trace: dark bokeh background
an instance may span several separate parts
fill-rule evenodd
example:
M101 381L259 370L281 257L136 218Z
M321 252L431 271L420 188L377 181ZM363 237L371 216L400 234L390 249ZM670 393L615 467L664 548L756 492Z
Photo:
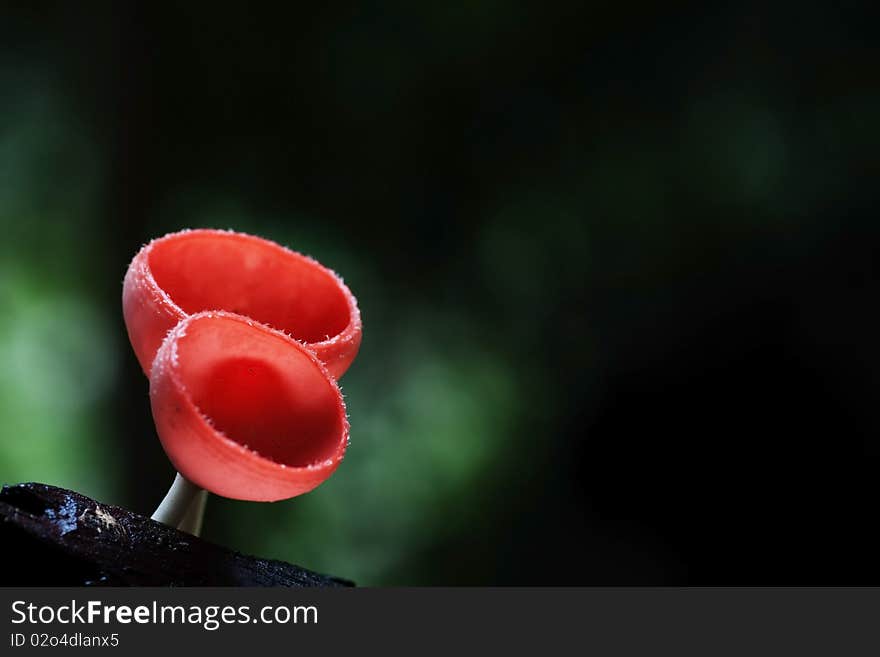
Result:
M313 255L341 273L360 300L366 328L362 353L343 381L353 427L351 451L336 476L310 495L271 506L211 499L206 536L242 551L284 559L370 584L878 583L878 312L877 222L880 131L875 22L853 5L749 2L657 8L480 1L464 3L385 2L261 9L247 4L23 3L0 12L0 480L56 483L149 514L173 478L150 419L146 384L127 343L119 304L125 265L144 241L182 227L213 226L257 233Z

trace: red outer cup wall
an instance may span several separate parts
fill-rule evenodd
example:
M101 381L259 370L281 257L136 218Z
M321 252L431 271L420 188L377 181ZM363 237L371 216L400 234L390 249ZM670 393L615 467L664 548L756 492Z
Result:
M130 341L143 371L148 377L154 359L167 333L183 319L187 316L155 282L150 272L147 259L152 243L141 249L130 264L125 276L123 288L123 314Z
M204 229L184 231L167 235L144 246L131 262L125 277L123 289L123 313L130 340L143 370L149 376L153 360L167 333L188 315L209 310L224 310L244 315L281 331L302 342L317 355L332 376L337 379L347 370L359 350L362 334L362 325L356 299L338 276L312 259L265 239L236 232Z

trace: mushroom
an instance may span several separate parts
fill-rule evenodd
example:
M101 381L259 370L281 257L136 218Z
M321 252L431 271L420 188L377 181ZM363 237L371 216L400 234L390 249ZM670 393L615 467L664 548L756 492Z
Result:
M159 438L178 475L152 518L198 535L208 491L237 500L272 501L290 498L314 489L336 470L347 448L349 429L343 400L336 381L354 359L361 341L361 320L354 297L338 276L313 260L264 239L229 231L195 230L172 234L149 243L135 256L124 279L123 308L129 336L142 368L149 378L151 407Z
M125 277L123 291L123 313L131 342L143 370L149 376L153 359L168 331L188 315L207 310L223 310L242 315L275 328L306 344L326 366L331 375L338 378L348 369L360 346L362 331L361 320L355 298L340 277L314 260L263 238L231 231L200 229L169 234L144 246L132 260Z

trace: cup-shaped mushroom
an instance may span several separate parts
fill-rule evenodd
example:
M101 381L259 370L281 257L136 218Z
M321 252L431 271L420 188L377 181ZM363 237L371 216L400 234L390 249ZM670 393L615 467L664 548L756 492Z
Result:
M362 331L360 315L354 296L337 275L314 260L263 238L230 231L199 229L170 234L149 243L138 252L127 270L123 290L123 312L130 340L143 370L148 376L154 357L168 331L186 316L204 311L227 311L245 316L281 331L306 344L326 366L331 375L337 378L349 367L360 346Z
M276 501L306 493L325 481L338 467L347 446L349 428L342 396L336 383L312 351L285 334L241 316L223 312L203 312L183 319L166 337L156 355L150 374L150 396L153 416L162 445L177 471L192 483L224 497L256 501Z

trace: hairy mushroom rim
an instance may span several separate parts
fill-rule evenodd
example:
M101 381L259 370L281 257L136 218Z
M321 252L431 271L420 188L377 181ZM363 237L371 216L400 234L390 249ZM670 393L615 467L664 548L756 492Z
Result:
M170 235L152 243L148 257L149 267L156 283L182 311L189 315L208 310L224 310L246 316L285 332L303 342L316 343L330 339L346 330L353 319L349 300L339 280L334 274L311 259L267 240L243 234L212 230L195 230Z

